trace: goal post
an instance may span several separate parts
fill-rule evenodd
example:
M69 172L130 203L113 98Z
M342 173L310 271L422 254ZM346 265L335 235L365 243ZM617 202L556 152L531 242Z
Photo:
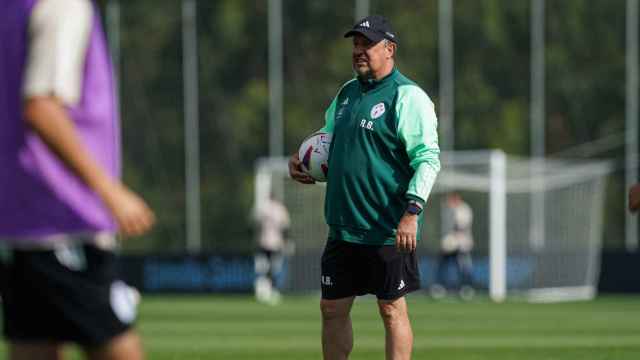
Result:
M500 302L506 298L507 288L506 242L507 222L506 162L507 162L506 154L500 150L481 150L477 151L467 151L443 152L441 156L442 168L438 178L434 193L442 193L450 191L464 191L487 192L489 200L488 204L489 222L489 257L490 261L489 270L489 295L493 301ZM474 171L465 172L460 169L471 168L479 169L479 174Z
M514 296L533 301L552 301L586 299L595 297L599 272L605 185L612 166L606 162L547 159L542 166L532 166L532 160L507 155L499 150L445 152L441 154L442 168L424 213L426 219L418 249L424 288L433 282L437 255L442 237L442 205L446 193L455 190L461 194L474 211L473 236L475 240L473 277L475 286L486 291L492 300L498 302ZM289 210L292 220L290 235L296 244L296 252L289 260L289 268L283 291L319 291L320 258L328 233L324 218L324 184L306 185L300 184L288 178L287 158L263 158L256 163L255 205L259 206L274 191L274 187L282 187L281 198ZM532 227L536 226L531 205L537 193L544 196L542 242L532 241Z

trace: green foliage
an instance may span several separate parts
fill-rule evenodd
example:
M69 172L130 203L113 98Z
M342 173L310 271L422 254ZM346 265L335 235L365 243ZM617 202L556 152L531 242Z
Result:
M248 212L252 205L254 161L268 152L268 1L230 0L211 1L199 0L197 10L200 95L200 133L203 242L208 251L249 251L254 245L248 231ZM185 240L185 197L181 14L180 0L140 0L130 2L120 1L122 9L121 46L121 100L125 154L124 179L145 196L158 213L160 222L156 231L143 240L126 246L131 250L181 251ZM454 2L455 90L455 149L501 148L511 154L529 154L530 12L529 1L490 0L458 0ZM547 153L553 153L624 129L624 36L625 0L606 1L567 0L546 2L546 77ZM285 153L295 152L302 138L323 125L324 111L341 84L351 78L351 42L341 36L354 22L353 2L284 0L283 8L285 96L284 101ZM397 56L398 67L427 91L438 107L438 1L372 1L370 10L387 15L395 25L400 44ZM623 197L618 186L607 198L611 213L619 214ZM620 244L622 227L614 221L607 228L609 244ZM622 148L606 155L622 157Z

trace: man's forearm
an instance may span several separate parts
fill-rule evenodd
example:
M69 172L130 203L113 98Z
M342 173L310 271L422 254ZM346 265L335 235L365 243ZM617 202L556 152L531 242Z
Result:
M435 182L439 169L439 162L436 157L436 166L433 165L427 162L421 163L416 170L410 182L407 193L407 196L412 196L420 199L423 204L427 201Z
M110 188L117 185L97 163L90 154L78 135L75 126L69 117L65 108L55 97L36 97L25 101L24 112L28 125L71 171L92 189L102 197Z

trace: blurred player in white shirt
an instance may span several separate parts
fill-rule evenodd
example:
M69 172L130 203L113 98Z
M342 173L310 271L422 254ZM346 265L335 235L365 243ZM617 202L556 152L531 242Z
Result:
M257 240L259 249L255 256L255 269L256 273L255 288L255 296L258 301L274 305L280 302L280 295L275 284L275 277L281 269L283 261L284 252L288 245L286 241L286 234L290 225L290 216L285 206L280 202L271 197L267 202L253 210L253 219L258 226Z
M472 259L471 254L474 244L472 232L473 212L471 208L462 198L457 192L452 192L447 195L444 215L444 223L445 235L442 240L440 253L436 275L436 280L434 285L431 289L432 295L437 298L446 295L445 282L445 277L446 271L451 263L455 266L460 280L459 287L460 296L465 299L471 298L474 293L472 285Z

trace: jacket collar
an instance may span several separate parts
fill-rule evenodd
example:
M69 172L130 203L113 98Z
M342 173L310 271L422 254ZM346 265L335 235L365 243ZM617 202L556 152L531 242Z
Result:
M381 79L377 80L373 79L363 79L358 76L358 81L360 85L363 92L367 92L376 88L384 85L392 81L396 77L399 72L395 66L392 71L387 75Z

